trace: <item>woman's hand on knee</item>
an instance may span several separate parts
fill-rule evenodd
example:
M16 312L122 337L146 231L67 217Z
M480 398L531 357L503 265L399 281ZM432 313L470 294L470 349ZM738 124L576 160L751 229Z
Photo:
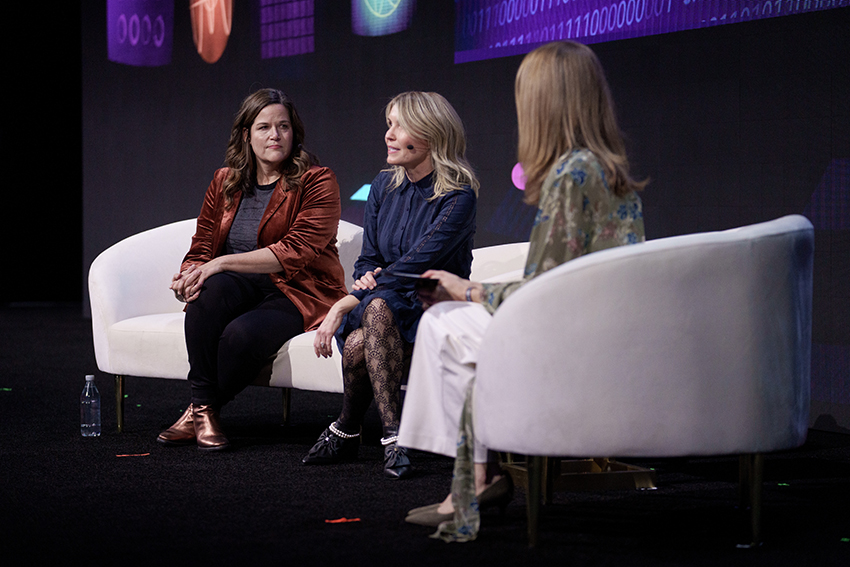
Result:
M355 281L352 287L355 290L368 290L374 289L377 285L376 277L383 269L379 267L372 271L366 272L362 277Z
M190 293L190 290L196 278L193 276L195 265L191 265L181 272L173 275L169 288L175 293L175 297L180 301L187 302L196 298L197 294Z
M203 264L197 264L191 265L181 273L176 275L172 282L172 288L178 296L182 296L187 303L196 300L200 294L203 285L207 278L216 273L221 271L215 259L211 261Z
M176 299L182 302L186 302L185 298L183 294L184 290L184 282L182 281L183 273L178 273L173 275L169 288L174 292Z

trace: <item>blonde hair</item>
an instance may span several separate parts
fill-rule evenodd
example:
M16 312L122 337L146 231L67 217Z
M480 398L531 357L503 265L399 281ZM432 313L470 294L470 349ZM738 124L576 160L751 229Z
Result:
M616 196L623 196L632 191L641 190L647 182L637 182L630 177L629 166L622 135L617 124L612 98L601 64L592 50L585 45L569 41L560 41L546 44L529 53L523 60L517 73L515 87L519 137L518 144L518 157L526 176L525 202L537 205L542 184L555 161L570 150L584 148L590 150L601 163L611 190Z
M386 105L385 112L389 124L389 115L393 108L397 109L398 123L411 137L423 140L428 143L431 162L434 168L434 200L465 185L470 186L477 196L479 183L473 170L465 157L466 139L462 121L450 103L438 93L412 91L398 94ZM395 189L405 181L405 170L400 166L392 166L393 176L390 187Z

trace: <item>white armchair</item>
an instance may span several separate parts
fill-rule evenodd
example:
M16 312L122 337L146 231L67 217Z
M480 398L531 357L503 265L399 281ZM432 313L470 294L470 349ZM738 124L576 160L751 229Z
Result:
M494 450L529 455L529 543L535 545L542 457L680 457L702 455L742 455L741 484L751 509L749 543L758 544L763 453L796 447L804 443L808 426L812 303L813 226L806 218L796 215L732 230L666 238L590 254L545 273L514 293L496 313L481 346L474 392L474 426L478 439Z

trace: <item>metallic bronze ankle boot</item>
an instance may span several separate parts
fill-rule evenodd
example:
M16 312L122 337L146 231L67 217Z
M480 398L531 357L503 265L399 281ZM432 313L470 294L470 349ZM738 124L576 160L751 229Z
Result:
M193 406L193 415L194 427L197 444L199 449L205 451L219 451L229 448L229 442L223 433L218 419L219 415L219 411L210 405Z
M157 438L157 442L165 446L178 446L187 445L195 442L196 438L195 430L193 420L193 407L191 403L179 419L168 429L159 434Z

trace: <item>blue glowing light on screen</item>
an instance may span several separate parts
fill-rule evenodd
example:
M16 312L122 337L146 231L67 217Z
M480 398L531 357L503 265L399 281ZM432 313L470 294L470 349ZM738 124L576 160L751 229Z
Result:
M850 6L850 0L456 0L455 63L460 63L527 53L540 44L552 41L570 39L587 44L652 35Z
M350 200L357 201L367 201L371 186L370 184L364 184L351 196Z
M415 0L352 0L352 30L354 34L362 36L381 36L396 33L407 29L411 21L415 6Z

